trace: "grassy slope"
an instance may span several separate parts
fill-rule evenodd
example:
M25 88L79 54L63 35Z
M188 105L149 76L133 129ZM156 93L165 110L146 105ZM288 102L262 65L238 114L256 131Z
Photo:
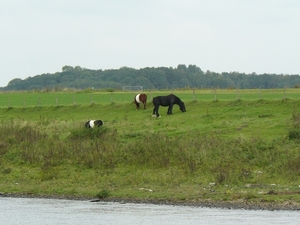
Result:
M299 179L297 172L289 177L285 173L281 173L280 167L287 164L280 164L279 159L288 160L283 150L273 163L267 150L269 143L280 140L277 145L283 149L296 149L287 154L294 154L297 149L298 144L285 138L292 125L291 114L294 107L300 108L300 100L278 100L270 101L262 100L258 101L221 101L217 102L207 101L186 101L187 113L180 113L178 106L174 107L172 116L166 116L166 108L160 107L161 118L151 118L152 106L148 105L148 109L136 111L134 105L130 103L121 103L49 107L0 108L0 117L2 121L1 133L5 130L8 120L23 127L27 124L35 127L51 136L50 144L45 141L45 152L51 144L55 148L65 148L63 143L69 143L70 131L75 130L80 131L86 119L103 119L105 127L110 129L108 139L111 143L105 143L108 149L118 148L115 152L112 159L107 158L102 162L106 165L97 166L73 162L71 156L64 161L47 164L47 160L51 155L44 156L39 152L41 160L29 163L18 155L24 154L24 145L12 144L13 140L3 136L0 145L1 150L10 144L13 148L1 155L0 178L0 191L17 193L50 194L86 196L94 196L107 189L111 196L125 198L129 197L158 199L191 200L209 199L226 200L248 199L281 202L292 198L298 202L300 197L293 192L298 191ZM223 138L233 145L234 140L245 141L247 146L252 144L256 152L245 156L242 150L237 152L223 141ZM149 149L149 158L136 158L136 160L146 160L140 163L131 162L130 159L142 149L145 155ZM242 170L251 173L250 177L241 179L237 174ZM113 129L117 132L116 148L112 146ZM178 154L182 151L183 156L169 157L165 155L164 151L173 155ZM271 190L286 194L278 195L266 195ZM298 164L299 155L288 155ZM165 145L156 142L155 137L161 137ZM262 158L259 162L248 156L252 154L256 158ZM120 157L121 152L126 152L127 156ZM29 145L36 151L41 148ZM152 147L162 151L152 152ZM271 150L276 150L276 143ZM222 144L214 146L215 142ZM131 157L131 151L136 151ZM214 182L218 185L208 185ZM202 143L208 144L203 148ZM248 149L244 145L241 149ZM196 146L191 145L194 141ZM240 148L241 144L235 147ZM117 158L118 162L113 161Z

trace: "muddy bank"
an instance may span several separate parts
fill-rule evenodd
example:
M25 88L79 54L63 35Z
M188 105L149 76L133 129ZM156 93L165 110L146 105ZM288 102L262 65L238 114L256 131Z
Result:
M268 210L272 211L277 210L290 210L294 211L296 210L300 210L300 204L291 201L279 204L274 203L254 202L250 202L242 200L234 201L215 201L209 200L187 201L174 201L170 200L136 199L124 199L108 198L106 199L97 199L91 201L102 201L111 202L128 203L155 204L176 205L185 206L202 207L215 208L234 209L257 210Z
M0 193L0 197L28 198L37 198L58 199L79 200L83 201L98 202L116 202L122 204L130 203L143 204L153 204L176 205L183 206L204 207L213 208L234 209L257 210L267 210L271 211L280 210L300 211L300 204L296 202L292 201L288 201L281 203L271 202L273 203L267 202L249 201L240 199L235 201L218 201L206 200L184 201L179 201L160 199L145 199L123 198L118 198L110 197L98 199L98 198L82 196L77 196L55 195L40 195L24 194L20 194Z

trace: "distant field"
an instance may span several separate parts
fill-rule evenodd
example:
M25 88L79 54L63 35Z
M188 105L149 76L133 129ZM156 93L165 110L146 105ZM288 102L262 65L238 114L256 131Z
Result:
M18 107L41 106L50 106L73 105L82 105L95 103L96 104L125 103L129 103L133 101L133 98L136 92L126 92L120 91L116 92L94 91L89 92L83 91L76 92L0 92L0 107ZM158 91L144 91L148 96L148 103L150 104L152 97L159 95L166 95L172 93L179 96L184 101L191 101L195 100L200 101L215 101L216 99L219 101L234 101L238 99L243 100L258 100L262 99L267 100L274 100L291 99L295 100L300 98L300 89L243 89L239 90L209 89L202 90L180 90Z

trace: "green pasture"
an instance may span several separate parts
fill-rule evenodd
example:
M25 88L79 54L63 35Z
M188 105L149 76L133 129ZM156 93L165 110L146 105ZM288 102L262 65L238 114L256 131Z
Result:
M167 107L160 107L161 118L152 117L153 107L150 100L147 109L136 110L133 102L134 92L107 92L89 91L62 93L46 92L0 93L0 193L20 193L37 195L82 196L114 197L119 198L156 199L197 202L204 199L220 201L230 201L240 200L280 203L291 200L300 203L298 193L300 182L299 164L300 160L299 142L300 112L300 94L298 89L277 90L190 90L152 91L146 92L150 98L159 95L164 95L172 92L185 102L187 112L182 113L176 104L173 109L173 115L167 115ZM86 129L83 124L90 119L101 119L105 124L97 129ZM291 139L290 130L296 130L295 136ZM277 195L267 193L282 193Z
M170 135L196 131L203 134L215 132L223 136L234 137L249 137L259 135L267 139L271 139L287 135L288 128L292 126L292 111L300 107L300 100L286 100L276 100L272 101L266 100L246 101L242 100L238 101L185 101L187 112L182 114L177 105L174 106L172 116L167 116L167 107L160 107L161 118L152 118L153 105L149 103L146 110L136 110L134 104L129 101L125 103L94 104L62 106L8 107L0 108L0 117L1 121L18 120L22 121L54 124L66 126L82 126L85 121L92 119L101 119L108 126L116 129L125 134L148 132L161 132Z
M80 105L93 104L93 103L97 104L124 103L132 102L134 97L138 92L131 92L115 91L111 92L107 91L100 91L84 90L86 91L62 92L41 92L43 91L36 92L32 91L28 92L0 92L0 107L19 107L42 106ZM150 91L148 90L144 91L148 96L148 104L151 104L151 99L156 96L161 95L166 95L172 93L180 97L182 101L190 101L194 100L201 101L225 101L248 100L252 101L259 100L271 100L294 99L292 100L300 99L300 89L290 88L288 89L234 89L230 90L222 89L210 89L182 90Z
M287 134L287 130L291 125L292 112L299 107L300 98L296 98L300 95L298 89L280 90L261 90L261 95L266 98L257 99L257 92L260 90L250 90L188 90L152 92L148 92L148 102L146 110L135 110L133 99L136 93L132 92L94 92L54 93L50 92L44 93L1 93L0 119L3 121L17 119L27 121L52 121L57 124L64 120L65 125L76 124L80 126L86 121L92 119L101 119L109 127L118 129L121 132L137 133L146 131L161 132L171 135L195 131L205 134L214 132L224 136L233 137L247 137L259 135L267 139L272 139L276 137L281 137ZM162 117L158 119L152 117L152 112L153 108L151 98L158 95L164 95L173 93L180 97L185 103L187 109L187 113L181 113L177 105L174 106L173 113L177 116L166 116L166 107L160 107L159 111ZM3 99L3 95L11 96L15 96L15 101L11 101L10 107L5 106ZM22 105L22 98L26 98L26 106ZM35 99L40 99L40 104L33 103ZM60 99L57 104L52 104L56 98ZM13 106L13 102L18 106ZM32 107L28 102L32 102ZM69 104L66 103L74 101Z

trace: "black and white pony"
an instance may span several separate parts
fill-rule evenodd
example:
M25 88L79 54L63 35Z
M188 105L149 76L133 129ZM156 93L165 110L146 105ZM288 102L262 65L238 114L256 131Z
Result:
M85 125L86 128L90 128L99 127L103 125L103 124L102 120L90 120L86 122Z
M180 98L172 94L165 96L160 96L154 97L152 102L153 102L154 107L152 117L160 117L158 110L159 110L159 106L168 106L168 110L167 113L168 115L172 114L173 105L175 104L179 105L180 109L182 112L186 112L186 108L185 107L184 102L182 102Z
M136 109L139 109L140 107L140 103L144 104L143 105L143 108L146 109L147 97L147 95L143 93L139 94L137 94L134 98L134 102L136 106Z

